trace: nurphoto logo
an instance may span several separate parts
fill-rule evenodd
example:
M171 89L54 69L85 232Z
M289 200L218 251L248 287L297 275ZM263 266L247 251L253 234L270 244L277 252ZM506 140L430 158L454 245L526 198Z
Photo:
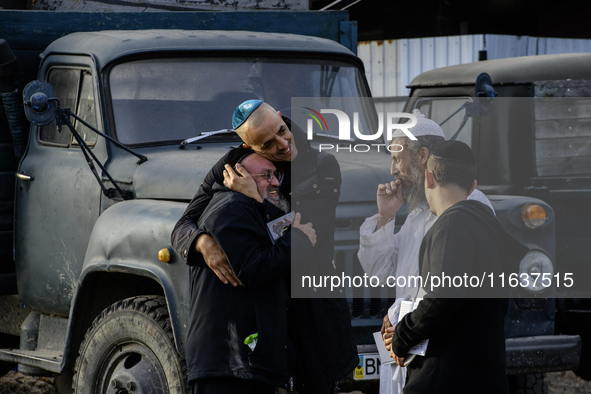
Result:
M344 141L352 141L351 128L356 138L363 141L371 141L382 140L384 131L384 124L385 122L386 137L387 141L391 141L395 130L399 130L411 140L418 140L409 130L417 124L417 119L415 115L409 113L399 112L387 112L384 120L384 113L378 112L378 129L373 133L369 133L365 130L360 130L359 121L359 112L353 112L353 127L351 127L351 121L349 116L343 111L335 109L320 109L320 112L308 107L304 108L310 112L303 112L311 118L307 120L307 139L312 141L313 137L314 120L319 127L321 131L328 133L328 127L325 119L321 114L331 114L337 116L338 126L338 139ZM404 123L398 123L404 118L411 120Z

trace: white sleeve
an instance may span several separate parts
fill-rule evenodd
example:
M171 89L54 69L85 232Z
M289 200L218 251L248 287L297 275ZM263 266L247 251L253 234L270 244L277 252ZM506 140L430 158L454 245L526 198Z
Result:
M394 234L395 228L395 220L391 221L381 228L374 232L378 221L377 214L364 221L360 228L360 245L358 253L358 258L362 267L367 274L379 278L381 284L385 283L387 277L395 274L399 247L399 238Z
M486 205L496 214L494 209L490 201L480 190L476 189L474 189L474 191L469 195L467 199L469 200L473 200L478 201Z
M388 314L390 322L392 325L396 325L398 323L399 317L400 305L403 300L402 298L396 298L395 302L392 304L388 310Z

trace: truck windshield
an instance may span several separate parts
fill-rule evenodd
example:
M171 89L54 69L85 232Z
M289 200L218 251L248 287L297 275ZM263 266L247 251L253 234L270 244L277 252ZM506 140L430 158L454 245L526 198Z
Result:
M464 119L467 113L465 104L473 101L470 97L440 97L436 98L421 98L416 101L414 108L418 108L426 117L431 119L440 124L444 132L446 139L449 139L456 135L456 139L465 143L471 146L472 140L472 119L468 118L464 124Z
M340 61L322 59L226 58L177 58L173 59L152 59L129 62L114 66L109 75L109 82L116 136L120 142L131 145L161 143L175 143L208 131L231 128L231 120L234 109L242 102L249 99L260 99L269 103L286 115L291 106L291 97L369 97L360 69L353 64Z

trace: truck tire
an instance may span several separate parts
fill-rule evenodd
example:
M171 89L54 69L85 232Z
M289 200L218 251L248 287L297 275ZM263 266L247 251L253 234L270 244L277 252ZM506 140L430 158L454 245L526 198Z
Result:
M546 374L540 373L536 373L534 374L530 374L512 375L508 376L509 384L509 394L548 394L548 388L547 384L544 379Z
M166 394L187 394L187 369L184 360L177 351L174 343L167 305L164 296L143 296L130 298L115 303L103 311L94 321L88 330L79 350L79 356L76 362L72 386L76 394L130 393L134 392Z

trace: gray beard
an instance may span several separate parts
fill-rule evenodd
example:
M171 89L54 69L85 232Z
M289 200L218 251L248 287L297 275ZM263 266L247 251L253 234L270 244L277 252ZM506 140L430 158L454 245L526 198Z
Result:
M278 191L279 200L275 201L266 197L264 199L266 200L281 210L285 213L291 212L290 211L290 205L286 198L281 194Z
M407 210L409 213L413 210L422 206L426 201L424 186L424 181L423 176L420 170L416 167L412 165L409 176L404 178L412 185L407 188L403 186L402 190L405 201L407 205Z

